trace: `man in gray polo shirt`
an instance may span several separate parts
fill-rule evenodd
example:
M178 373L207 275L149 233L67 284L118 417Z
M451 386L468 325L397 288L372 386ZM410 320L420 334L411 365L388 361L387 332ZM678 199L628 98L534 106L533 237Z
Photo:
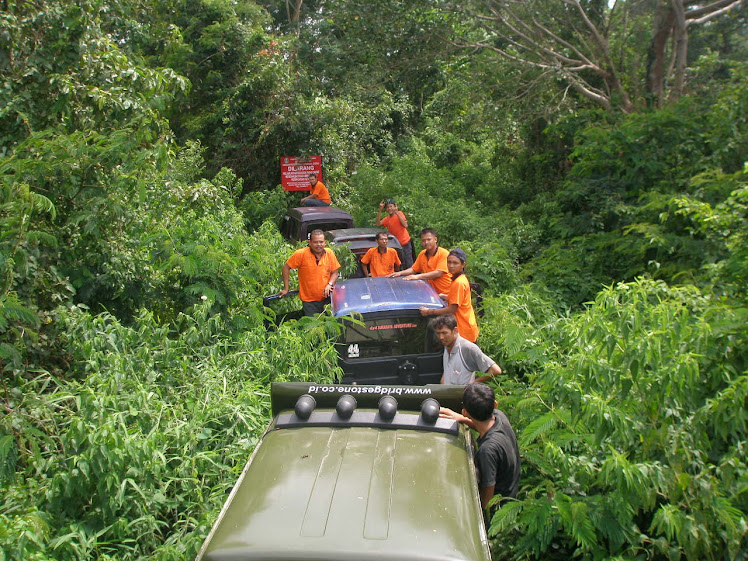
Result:
M502 370L493 360L483 353L477 345L461 337L458 332L456 319L454 315L448 314L436 317L429 322L429 326L435 333L440 342L444 347L442 384L451 384L462 385L477 382L485 382L494 376L502 374ZM476 372L486 373L476 379Z

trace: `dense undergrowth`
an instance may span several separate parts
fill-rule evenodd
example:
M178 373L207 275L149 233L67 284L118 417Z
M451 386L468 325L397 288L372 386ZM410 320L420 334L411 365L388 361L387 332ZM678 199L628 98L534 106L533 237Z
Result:
M6 380L3 425L3 512L0 516L0 538L4 559L120 559L124 558L181 559L192 558L268 421L270 381L333 381L337 366L326 341L334 324L312 320L267 333L260 329L230 336L225 322L205 303L167 325L157 320L151 312L141 312L128 327L107 313L94 316L80 306L59 312L72 369L57 377L45 372L28 373L24 380Z
M111 2L50 0L43 5L9 2L0 20L0 266L0 560L192 559L268 420L270 381L333 381L339 373L332 343L338 328L329 318L306 319L266 332L261 297L279 290L281 265L293 248L278 235L277 219L297 198L271 187L279 155L323 152L335 202L352 212L358 225L372 225L380 199L394 196L409 218L411 233L434 226L444 247L459 245L469 253L468 276L482 285L485 298L480 344L508 373L495 383L500 403L518 432L523 456L522 488L518 500L493 509L490 527L496 559L747 560L748 466L748 340L748 146L748 83L744 64L708 51L695 64L693 94L666 106L625 115L569 105L557 110L524 107L525 115L499 110L502 94L483 87L486 76L498 70L479 55L417 72L404 91L380 89L356 68L329 69L362 81L341 92L316 76L303 33L270 33L272 14L255 3L189 2L175 19L170 3ZM445 25L418 11L418 30Z

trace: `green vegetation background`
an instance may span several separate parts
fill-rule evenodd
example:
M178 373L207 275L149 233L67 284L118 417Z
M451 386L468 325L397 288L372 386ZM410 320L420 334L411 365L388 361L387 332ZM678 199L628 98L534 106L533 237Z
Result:
M301 3L216 0L3 1L0 18L0 560L193 559L268 420L269 381L332 381L339 373L332 343L338 328L328 319L305 319L266 333L261 298L280 289L280 267L293 248L278 235L277 219L297 198L278 188L280 156L322 154L326 180L336 204L352 212L358 225L372 224L381 198L395 197L414 231L436 227L442 245L468 251L468 275L485 289L481 345L507 372L496 384L501 406L519 433L524 464L520 499L493 511L490 529L496 559L747 559L748 555L747 283L748 277L748 84L745 4L691 32L687 88L661 104L646 94L646 38L612 26L611 39L635 109L599 109L560 78L497 56L507 45L446 2L321 1ZM640 32L657 19L637 2L621 2ZM560 2L545 5L553 23L569 16ZM590 2L589 13L602 14L611 3Z

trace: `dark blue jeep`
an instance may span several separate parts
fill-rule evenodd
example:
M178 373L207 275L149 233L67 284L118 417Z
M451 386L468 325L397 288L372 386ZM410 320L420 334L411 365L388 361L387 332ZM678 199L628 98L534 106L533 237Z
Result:
M341 340L337 343L341 366L344 372L342 383L386 384L404 384L411 385L439 383L442 373L442 347L433 332L429 330L427 318L421 317L420 307L441 308L445 306L433 287L425 281L382 278L361 278L338 281L332 296L332 314L345 324Z

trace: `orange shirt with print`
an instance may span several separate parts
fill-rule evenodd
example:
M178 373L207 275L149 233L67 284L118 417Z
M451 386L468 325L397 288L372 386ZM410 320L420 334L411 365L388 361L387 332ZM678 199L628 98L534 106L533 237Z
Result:
M395 271L394 266L402 264L397 251L393 248L387 247L385 253L380 253L377 246L368 250L366 254L362 257L361 262L369 266L370 273L371 277L380 277L389 275Z
M332 273L340 268L340 264L332 250L325 248L324 253L320 258L318 262L313 252L307 247L295 251L286 263L291 269L298 269L299 296L302 301L311 302L324 300L324 290L331 277Z
M426 256L426 250L421 251L413 265L412 268L415 273L428 273L437 270L445 272L440 278L434 279L428 279L428 282L435 288L438 293L448 293L451 285L451 277L447 267L447 259L449 252L444 248L438 246L435 254L430 258Z
M320 181L318 180L312 189L310 194L316 195L318 199L328 204L331 204L331 200L329 192L325 185Z
M471 290L469 282L465 275L461 274L457 278L452 280L451 286L449 290L447 303L450 305L457 304L457 310L455 314L457 322L458 333L467 340L474 343L477 339L479 334L476 318L472 304Z
M404 214L400 211L396 211L396 213L385 217L381 219L381 225L387 228L391 234L395 236L403 247L404 245L410 242L411 237L407 229L403 226L398 217L398 214L404 222L406 219Z

